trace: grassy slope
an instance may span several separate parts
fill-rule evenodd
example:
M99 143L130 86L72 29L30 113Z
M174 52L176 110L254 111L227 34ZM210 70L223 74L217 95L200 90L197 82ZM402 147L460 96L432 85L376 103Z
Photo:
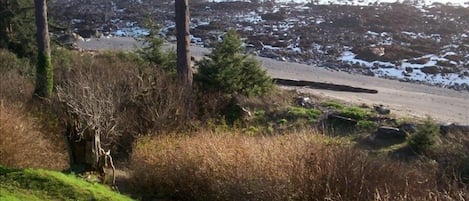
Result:
M44 170L29 169L19 170L12 170L0 167L0 201L7 201L26 200L30 201L41 200L99 200L108 201L131 201L132 199L112 191L108 187L98 184L93 184L78 178L73 175L66 175L62 173Z

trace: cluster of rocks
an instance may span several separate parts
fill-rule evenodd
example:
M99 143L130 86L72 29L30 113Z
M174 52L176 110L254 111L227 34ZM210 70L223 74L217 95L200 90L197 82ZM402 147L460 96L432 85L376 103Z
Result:
M276 3L272 1L239 1L211 2L200 0L191 2L191 11L192 17L191 26L192 40L195 44L206 47L221 39L227 29L236 29L244 39L247 51L253 54L278 60L296 62L323 67L330 69L375 76L375 72L372 68L396 68L402 65L403 61L412 64L421 64L423 55L439 55L443 58L433 65L425 67L422 72L429 75L459 73L463 77L469 76L469 29L468 8L448 6L440 4L435 4L428 6L418 6L394 3L377 3L366 6L340 5L318 5L313 2L304 4L292 3ZM54 1L50 4L52 17L74 31L85 37L91 36L98 31L104 35L118 35L137 32L147 18L151 18L161 25L163 35L170 41L174 40L174 20L173 1L161 1L137 0L132 1L116 0L80 0L78 1ZM377 64L371 68L358 63L349 62L338 59L344 51L350 51L357 55L356 58L365 61L391 62L392 65ZM467 85L454 84L450 86L455 89L469 89ZM408 73L416 69L409 67L402 74ZM416 81L403 78L404 81Z

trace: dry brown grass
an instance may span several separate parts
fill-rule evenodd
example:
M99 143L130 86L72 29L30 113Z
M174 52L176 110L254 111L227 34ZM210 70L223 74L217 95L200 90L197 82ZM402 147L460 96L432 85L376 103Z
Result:
M465 200L465 191L458 188L445 191L437 184L435 164L405 164L381 157L374 157L355 149L336 139L324 137L307 132L301 133L267 137L249 137L236 133L213 134L207 133L200 133L193 136L164 136L140 139L135 145L131 163L135 190L142 195L161 196L179 200L345 200Z
M68 153L65 144L64 136L60 133L51 125L44 125L42 121L38 118L29 113L23 108L10 105L0 105L0 165L18 168L32 167L59 170L63 170L68 168Z
M57 125L57 120L47 108L39 101L32 101L32 96L34 89L33 77L27 72L31 71L31 67L27 62L21 61L12 54L4 50L0 50L0 59L3 63L0 64L0 165L19 168L28 167L33 167L60 170L68 168L68 154L62 129Z

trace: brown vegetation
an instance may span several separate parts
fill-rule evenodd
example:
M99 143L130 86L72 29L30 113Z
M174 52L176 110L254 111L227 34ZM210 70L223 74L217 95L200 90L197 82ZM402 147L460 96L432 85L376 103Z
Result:
M204 93L195 89L191 112L180 112L185 98L175 83L176 75L166 73L128 53L99 53L57 52L54 62L56 79L56 96L41 103L30 100L34 87L30 68L12 55L0 51L0 56L9 58L0 71L0 164L13 167L37 167L60 170L68 167L67 152L64 137L70 134L97 132L103 136L104 149L111 149L114 157L122 159L130 153L131 186L133 195L145 199L163 198L174 200L372 200L378 201L405 200L464 200L468 198L466 185L469 180L468 149L469 141L464 134L457 135L453 133L442 135L442 145L415 157L407 157L405 162L382 154L369 154L366 148L358 146L351 138L361 139L357 136L347 136L327 137L311 130L321 113L316 107L321 105L315 97L310 97L309 108L295 102L299 95L290 91L278 90L262 97L250 98L242 96L227 97L221 93ZM365 116L366 110L349 110L352 115ZM226 124L230 114L234 117L233 128ZM343 107L339 103L329 102L330 107ZM302 126L291 126L300 121Z
M437 166L426 162L404 163L381 157L372 156L349 146L343 141L333 138L323 137L311 132L304 132L271 137L248 137L239 133L199 133L193 136L162 136L154 138L143 138L136 143L131 162L131 168L134 172L133 181L135 190L144 196L162 196L180 200L466 200L466 191L451 185L441 185L442 183L449 184L439 178Z
M8 167L23 168L28 167L52 169L59 170L63 170L68 168L68 153L65 144L65 140L61 133L58 133L55 126L49 125L44 125L40 118L37 118L30 114L23 108L8 106L0 106L0 164Z
M72 55L72 69L63 68L57 69L56 76L57 100L56 104L61 112L65 126L69 128L71 139L88 139L96 134L101 136L101 143L105 150L111 149L113 153L126 155L130 152L133 139L139 135L150 133L157 133L167 129L173 130L178 129L189 116L190 112L182 114L179 110L185 102L183 91L177 87L174 76L166 73L151 65L141 62L135 55L124 53L103 53L89 54L85 53L81 55L76 54Z
M42 107L39 103L30 101L34 90L33 77L28 75L28 64L16 58L13 54L0 50L0 55L4 62L2 68L0 68L0 164L6 166L19 168L26 167L31 167L61 170L68 168L68 152L66 147L65 140L62 134L63 130L58 126L58 120L51 115L50 111Z

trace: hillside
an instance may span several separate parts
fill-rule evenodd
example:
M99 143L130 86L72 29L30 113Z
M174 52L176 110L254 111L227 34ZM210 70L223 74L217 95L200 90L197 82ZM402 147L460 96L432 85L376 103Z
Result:
M84 200L117 201L130 201L133 199L117 193L113 191L108 187L95 183L88 182L74 175L69 175L58 172L36 169L13 170L0 167L0 201L22 201L26 200L30 201L55 200Z

